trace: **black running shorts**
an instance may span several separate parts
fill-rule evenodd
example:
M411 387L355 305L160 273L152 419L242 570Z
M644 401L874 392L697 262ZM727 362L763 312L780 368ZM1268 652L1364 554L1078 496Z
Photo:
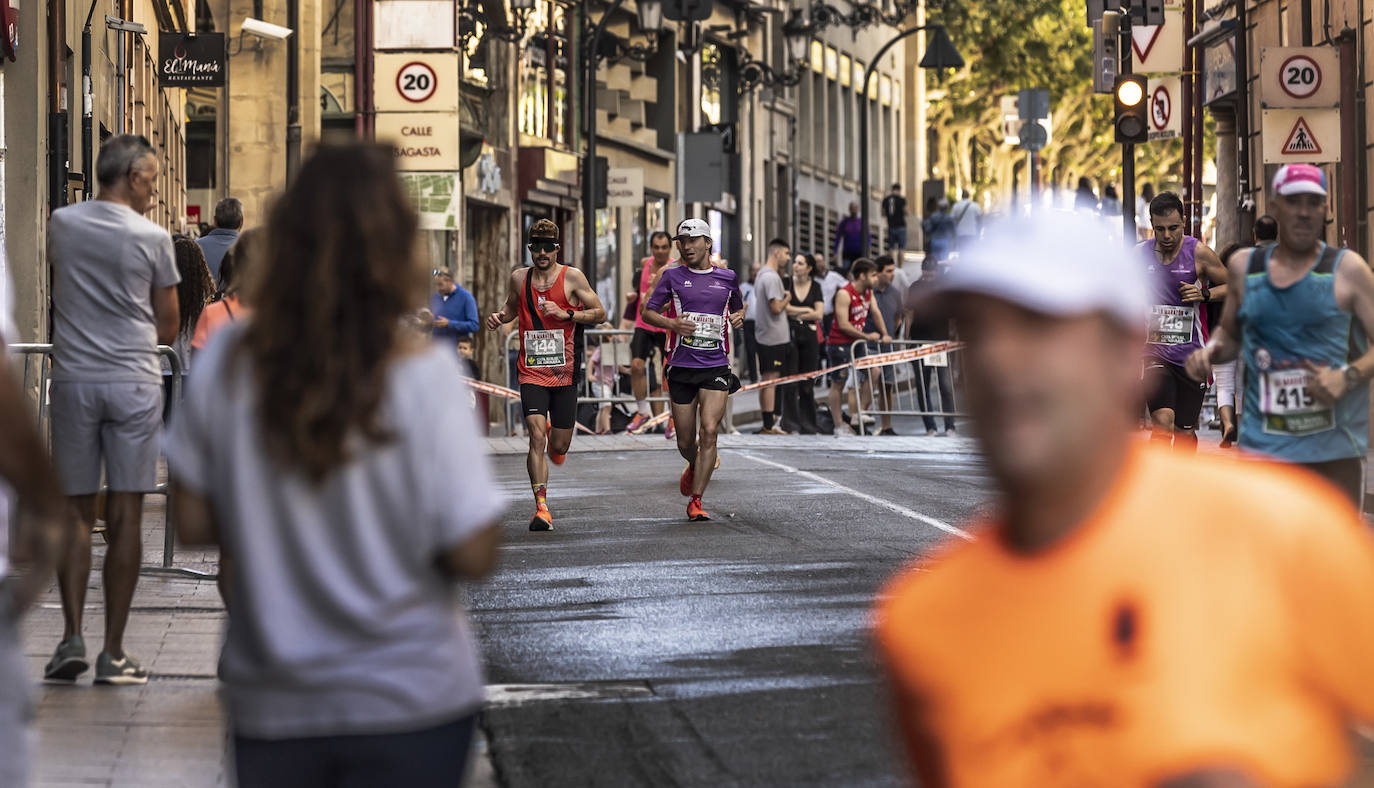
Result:
M666 332L649 331L641 327L635 327L631 341L632 359L650 359L655 349L661 358L665 356L666 340Z
M1206 388L1206 384L1191 379L1181 367L1157 358L1146 358L1145 363L1144 380L1148 409L1151 414L1163 409L1173 410L1175 430L1196 430Z
M553 429L571 429L575 426L577 406L577 390L575 386L546 387L535 384L520 383L520 393L523 412L526 417L537 415L545 416Z
M699 390L721 391L733 393L741 388L741 382L727 366L711 368L670 367L667 377L671 402L680 405L689 405L695 403Z

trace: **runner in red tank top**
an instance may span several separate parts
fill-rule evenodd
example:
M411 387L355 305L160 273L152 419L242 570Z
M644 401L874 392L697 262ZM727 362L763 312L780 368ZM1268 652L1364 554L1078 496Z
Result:
M546 502L548 472L545 451L555 464L562 464L570 446L576 416L577 386L581 371L580 350L576 338L580 325L596 325L605 319L605 311L582 271L557 263L559 229L554 222L541 218L530 228L528 244L534 267L517 269L511 276L506 302L501 311L488 316L487 327L494 331L517 317L520 346L518 368L522 408L529 437L528 470L537 508L530 524L530 531L552 530L552 518Z

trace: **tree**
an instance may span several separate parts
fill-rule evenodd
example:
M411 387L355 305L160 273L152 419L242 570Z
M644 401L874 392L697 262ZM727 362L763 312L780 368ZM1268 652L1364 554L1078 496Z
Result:
M952 192L990 190L1001 203L1010 195L1013 177L1018 177L1023 195L1028 177L1025 151L1004 145L1000 98L1026 88L1047 87L1051 92L1053 130L1051 142L1041 151L1042 183L1070 187L1083 175L1100 184L1120 182L1121 152L1113 140L1111 96L1092 92L1092 36L1081 0L947 0L931 14L932 20L943 23L960 52L973 53L964 69L950 76L931 78L929 123L936 139L932 154L939 169L932 176L945 178ZM1182 180L1182 143L1174 139L1137 146L1137 180L1175 186ZM1210 116L1205 135L1204 156L1215 157L1215 143Z

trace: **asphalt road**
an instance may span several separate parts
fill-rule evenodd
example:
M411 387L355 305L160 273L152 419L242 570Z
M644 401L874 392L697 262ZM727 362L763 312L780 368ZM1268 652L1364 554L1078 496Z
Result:
M522 454L496 457L499 479L513 501L501 568L491 581L473 590L470 603L486 659L491 705L484 722L499 783L510 786L897 785L907 783L869 639L870 609L878 589L905 563L945 539L959 539L955 526L987 498L987 482L967 440L946 438L819 438L731 437L705 501L712 523L688 523L676 482L684 464L675 451L641 442L631 451L587 451L614 440L579 437L565 466L554 468L548 494L557 530L533 534L525 528L531 510Z

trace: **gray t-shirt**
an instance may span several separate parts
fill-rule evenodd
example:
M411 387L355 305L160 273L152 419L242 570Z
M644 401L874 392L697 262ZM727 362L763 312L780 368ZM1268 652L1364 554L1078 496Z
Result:
M787 298L781 277L776 271L766 266L761 268L755 282L756 313L755 318L755 333L757 343L761 346L773 346L791 343L791 337L786 310L776 315L770 310L769 302Z
M123 204L95 199L62 208L52 213L50 232L54 281L53 380L85 382L161 382L152 290L176 285L180 280L175 264L173 243L169 233Z
M361 449L356 458L313 487L300 473L267 457L257 410L257 385L247 357L236 353L245 323L224 328L198 360L181 409L174 415L166 449L172 476L207 498L221 530L221 541L231 557L232 604L219 669L235 733L265 739L408 731L443 724L476 710L484 700L478 648L455 584L435 567L436 555L463 542L500 516L505 504L496 487L471 408L456 355L437 346L392 363L379 415L395 440Z
M887 333L895 338L897 322L902 310L904 291L894 282L884 290L874 289L874 303L881 314Z

